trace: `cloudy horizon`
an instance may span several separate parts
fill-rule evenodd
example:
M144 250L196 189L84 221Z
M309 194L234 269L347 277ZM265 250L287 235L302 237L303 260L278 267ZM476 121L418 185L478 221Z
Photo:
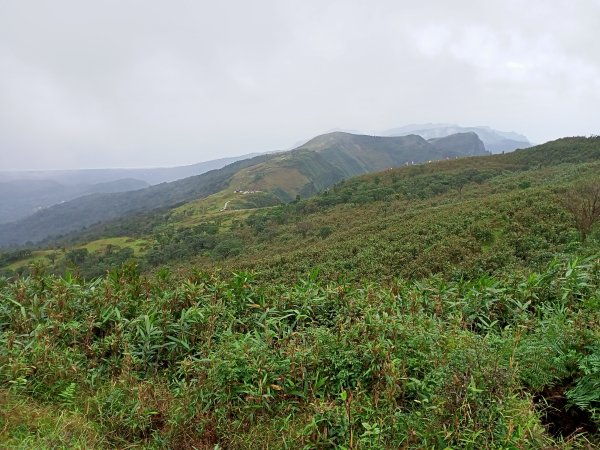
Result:
M600 41L596 27L600 18L600 0L558 1L519 1L457 2L333 1L253 2L157 1L0 0L0 170L21 170L176 166L249 153L281 150L334 128L374 133L412 123L454 123L464 126L487 126L526 135L532 142L540 143L563 136L600 134Z

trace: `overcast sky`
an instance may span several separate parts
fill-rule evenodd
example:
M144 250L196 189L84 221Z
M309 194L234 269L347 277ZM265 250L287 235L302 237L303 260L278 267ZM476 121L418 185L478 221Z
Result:
M466 126L483 125L524 134L537 143L567 135L600 134L600 0L381 1L281 0L266 1L142 0L0 0L0 169L34 169L171 166L254 152L289 148L297 142L335 128L375 132L412 123L449 122Z

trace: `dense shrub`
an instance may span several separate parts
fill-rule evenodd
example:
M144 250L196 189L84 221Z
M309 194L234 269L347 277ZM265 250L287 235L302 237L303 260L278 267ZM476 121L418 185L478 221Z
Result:
M423 448L526 448L562 445L560 434L547 433L537 398L552 387L563 386L566 405L588 415L590 424L598 426L598 342L600 338L600 289L599 259L552 261L543 271L508 277L484 276L470 280L448 281L439 276L416 281L354 285L320 281L317 270L293 285L269 285L243 271L228 277L195 272L183 280L164 270L152 278L142 277L132 264L90 283L71 276L63 278L38 274L0 286L0 392L5 406L28 398L34 408L58 407L82 420L78 436L90 445L172 447L182 446L182 436L197 447L255 448L257 440L268 447ZM4 416L3 439L11 442L35 424L36 417L21 418L22 426ZM599 441L589 426L580 437L569 436L571 444ZM83 430L96 425L106 442ZM44 446L42 437L29 433L26 439ZM58 442L71 442L66 434L57 433Z

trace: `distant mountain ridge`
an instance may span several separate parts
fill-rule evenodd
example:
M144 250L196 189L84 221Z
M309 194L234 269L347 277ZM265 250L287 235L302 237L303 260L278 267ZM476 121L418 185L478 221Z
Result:
M85 196L41 210L19 221L0 225L0 246L17 245L29 242L38 242L49 236L60 235L84 228L92 224L119 218L129 214L172 206L193 199L209 195L227 187L229 178L243 167L273 157L273 155L262 155L246 160L237 161L221 169L213 170L199 175L168 183L163 183L139 190L107 194L94 194Z
M484 144L487 150L493 153L509 152L519 148L527 148L533 145L526 136L518 133L500 131L487 126L464 127L453 124L443 124L413 124L384 131L382 134L388 136L400 136L412 134L416 134L426 139L440 138L448 136L453 134L467 132L473 132L477 134Z
M130 192L91 195L45 209L18 222L0 225L0 246L17 245L30 241L37 242L49 237L72 232L93 224L123 217L130 214L168 207L200 198L228 189L255 190L272 193L283 202L292 201L296 196L307 197L349 177L403 165L457 157L489 154L475 133L467 133L434 140L430 142L417 135L394 137L370 136L336 132L316 137L292 151L262 155L230 164L222 168L180 180Z
M217 159L190 165L161 168L57 170L41 171L0 171L0 224L19 220L33 214L38 210L90 194L124 192L143 188L161 183L174 181L218 169L237 161L259 155L254 153L245 155Z
M150 185L173 181L221 168L236 161L251 158L260 154L252 153L233 157L221 158L188 165L168 167L144 168L130 168L84 169L42 171L38 170L8 171L0 170L0 182L4 182L20 180L52 180L64 185L87 184L105 183L122 179L135 179L143 181Z
M0 182L0 223L7 223L19 220L47 207L72 200L82 196L98 193L106 193L123 192L145 188L150 185L146 182L138 179L126 178L97 183L62 184L54 180L46 179L35 179L29 180L19 179Z

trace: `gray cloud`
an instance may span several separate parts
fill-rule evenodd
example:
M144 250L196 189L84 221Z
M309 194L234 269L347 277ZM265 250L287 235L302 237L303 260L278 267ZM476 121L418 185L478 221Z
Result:
M597 28L600 18L600 0L560 1L425 1L419 2L365 1L162 1L0 0L0 169L176 165L249 152L285 148L303 139L336 127L372 132L414 122L457 122L464 125L485 125L522 132L538 143L564 135L600 133L600 43Z

